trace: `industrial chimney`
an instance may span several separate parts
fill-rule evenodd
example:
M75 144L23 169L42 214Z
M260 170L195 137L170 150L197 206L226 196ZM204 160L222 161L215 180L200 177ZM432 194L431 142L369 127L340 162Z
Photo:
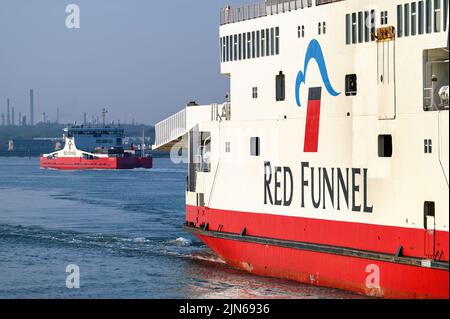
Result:
M7 102L7 114L6 112L7 116L6 114L7 120L7 126L10 126L11 125L10 110L10 101L8 97Z

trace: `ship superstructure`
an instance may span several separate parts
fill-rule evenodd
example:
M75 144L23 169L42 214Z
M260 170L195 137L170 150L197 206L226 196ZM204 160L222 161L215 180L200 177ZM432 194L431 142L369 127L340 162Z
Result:
M448 0L405 1L401 0L282 1L262 1L245 7L226 7L221 11L220 41L221 73L230 78L230 97L222 104L189 106L156 126L156 149L172 149L175 157L180 149L187 150L189 160L186 199L186 228L197 236L230 265L260 275L285 278L315 285L334 287L374 296L400 298L449 298L449 232L449 139L449 112L448 91L449 79Z
M63 149L49 154L45 154L41 156L40 163L41 168L48 168L68 170L91 169L123 169L146 168L152 168L152 157L146 154L143 146L141 150L125 150L123 145L124 129L120 127L98 126L91 126L72 126L64 129L64 137L65 144Z

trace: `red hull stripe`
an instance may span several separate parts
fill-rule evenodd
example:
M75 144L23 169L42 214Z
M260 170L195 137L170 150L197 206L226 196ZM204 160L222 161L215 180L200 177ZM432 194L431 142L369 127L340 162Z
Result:
M69 157L65 158L49 159L41 157L40 162L40 166L43 168L48 168L66 170L93 169L123 169L146 168L152 168L152 157L139 157L117 158L112 157L110 158L102 158L91 160L80 158Z
M316 88L310 88L309 92L309 96L307 110L306 124L305 133L304 148L304 152L318 152L319 128L320 124L321 102L321 88L320 87Z
M240 234L245 227L247 236L268 238L307 243L312 243L337 247L345 247L358 250L389 254L395 254L401 245L403 249L403 256L425 259L434 257L427 254L429 249L428 245L430 234L423 229L408 228L327 220L256 213L230 211L192 206L186 205L186 222L197 227L207 224L209 230L229 233ZM435 255L439 255L441 261L448 261L449 233L444 231L435 231L434 236Z
M198 235L231 240L254 243L262 245L266 245L303 250L307 251L351 257L362 258L369 260L395 263L412 266L420 267L424 267L423 262L427 262L427 267L435 269L446 270L448 271L449 267L449 262L439 262L426 260L410 257L406 257L377 253L373 252L356 250L343 247L338 247L322 245L307 243L287 241L275 239L249 236L244 233L239 235L212 231L208 230L206 226L202 229L186 226L185 227L186 230Z
M337 288L377 297L394 298L449 298L449 283L448 270L442 270L405 265L390 262L376 261L360 258L322 253L302 250L213 237L198 233L196 235L230 265L257 275L284 278L314 285Z

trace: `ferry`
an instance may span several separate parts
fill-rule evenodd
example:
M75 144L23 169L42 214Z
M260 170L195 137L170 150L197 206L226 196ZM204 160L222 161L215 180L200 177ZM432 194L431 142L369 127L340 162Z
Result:
M148 169L152 168L152 157L145 154L145 146L143 145L138 149L125 150L123 145L124 129L119 127L99 126L83 126L72 126L64 129L64 137L65 144L63 149L49 154L42 155L40 159L40 167L44 169L77 170L100 169L104 170L127 169L143 168Z
M240 7L228 6L221 11L219 45L221 73L230 80L230 91L223 102L210 105L191 104L156 125L156 141L153 148L171 150L173 161L181 161L180 153L187 154L188 168L185 229L193 233L231 266L257 275L282 278L312 285L342 289L369 296L385 298L449 298L449 71L448 0L267 0Z

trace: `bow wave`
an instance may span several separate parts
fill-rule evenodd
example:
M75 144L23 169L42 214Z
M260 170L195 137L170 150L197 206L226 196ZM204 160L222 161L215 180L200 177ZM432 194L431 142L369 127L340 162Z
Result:
M302 83L305 84L308 65L313 58L317 62L322 79L323 82L329 94L333 96L337 96L341 93L336 92L330 82L327 69L326 64L321 47L319 43L315 38L309 44L306 54L305 58L304 67L303 71L299 71L296 80L296 101L298 106L301 107L300 94L300 88Z

